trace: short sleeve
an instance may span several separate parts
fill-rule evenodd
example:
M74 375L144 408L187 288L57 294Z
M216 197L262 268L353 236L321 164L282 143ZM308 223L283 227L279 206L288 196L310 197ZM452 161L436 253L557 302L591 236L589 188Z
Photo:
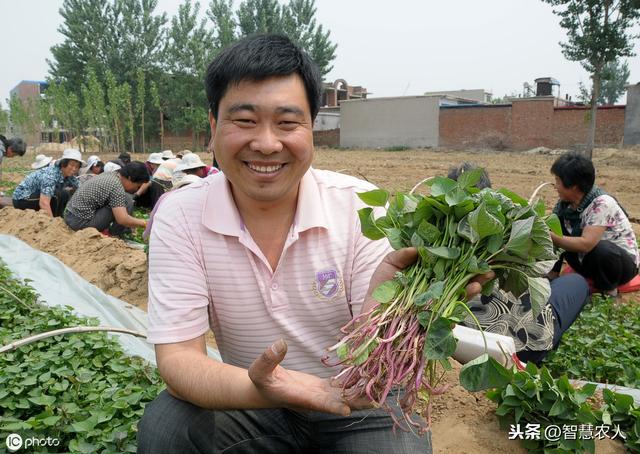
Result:
M127 204L126 193L123 186L118 181L114 180L114 186L110 194L108 202L108 206L112 208L121 207L126 207Z
M198 220L187 219L184 213L175 199L168 198L156 212L151 232L149 248L149 304L148 309L149 321L147 338L150 343L159 344L186 341L204 334L209 328L208 308L209 302L209 294L203 262L202 251L197 245L201 243L195 240L189 227L189 222L198 222Z

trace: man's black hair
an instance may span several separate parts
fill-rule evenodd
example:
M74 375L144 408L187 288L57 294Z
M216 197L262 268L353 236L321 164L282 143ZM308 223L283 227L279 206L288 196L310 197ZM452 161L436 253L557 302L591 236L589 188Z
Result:
M470 171L480 167L468 162L463 162L457 167L449 169L448 178L456 181L462 173ZM488 173L483 169L482 175L479 181L475 185L478 189L491 188L491 182Z
M117 170L122 176L129 179L134 183L144 183L150 181L150 176L148 171L144 163L137 161L132 161L121 168Z
M315 62L299 47L286 36L277 34L260 34L250 36L239 41L228 47L215 57L208 67L205 79L205 85L210 111L217 120L220 101L230 86L245 81L261 81L270 77L298 74L301 78L304 84L312 118L314 120L320 107L321 84L321 74Z
M577 185L580 191L586 194L591 190L595 182L595 169L591 160L578 152L569 152L560 156L553 164L551 168L551 173L557 176L562 182L564 186L568 188Z

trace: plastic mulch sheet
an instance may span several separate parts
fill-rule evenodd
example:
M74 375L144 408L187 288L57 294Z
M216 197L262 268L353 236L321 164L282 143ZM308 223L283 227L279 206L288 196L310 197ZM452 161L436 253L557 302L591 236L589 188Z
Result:
M29 285L41 296L40 302L52 306L72 306L76 314L99 319L101 325L105 325L125 328L146 333L147 329L147 314L138 308L105 293L100 289L85 280L55 257L33 248L13 236L0 234L0 258L11 270L15 277L23 280L30 279ZM142 338L126 334L110 333L118 337L125 351L132 355L138 355L155 365L154 347ZM208 347L209 356L217 360L221 360L218 350Z

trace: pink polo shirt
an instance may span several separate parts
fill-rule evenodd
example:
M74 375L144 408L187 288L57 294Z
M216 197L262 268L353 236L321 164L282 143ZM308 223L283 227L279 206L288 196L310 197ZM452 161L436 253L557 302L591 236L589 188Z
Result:
M371 241L361 234L357 210L365 206L355 194L373 189L373 185L353 177L328 171L310 169L301 180L297 210L278 265L274 272L244 225L234 202L228 181L221 172L181 189L164 200L154 217L149 250L149 318L148 341L157 344L185 341L203 335L210 326L214 334L224 362L246 368L277 339L284 338L288 344L288 352L283 363L284 367L325 377L336 373L319 362L325 350L341 338L340 328L359 312L373 272L382 259L391 250L387 240Z

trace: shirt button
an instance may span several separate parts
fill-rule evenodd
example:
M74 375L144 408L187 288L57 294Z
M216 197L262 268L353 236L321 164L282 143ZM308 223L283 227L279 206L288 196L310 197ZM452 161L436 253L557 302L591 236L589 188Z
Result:
M274 291L278 289L278 285L277 283L273 283L271 286L272 290L274 290Z

